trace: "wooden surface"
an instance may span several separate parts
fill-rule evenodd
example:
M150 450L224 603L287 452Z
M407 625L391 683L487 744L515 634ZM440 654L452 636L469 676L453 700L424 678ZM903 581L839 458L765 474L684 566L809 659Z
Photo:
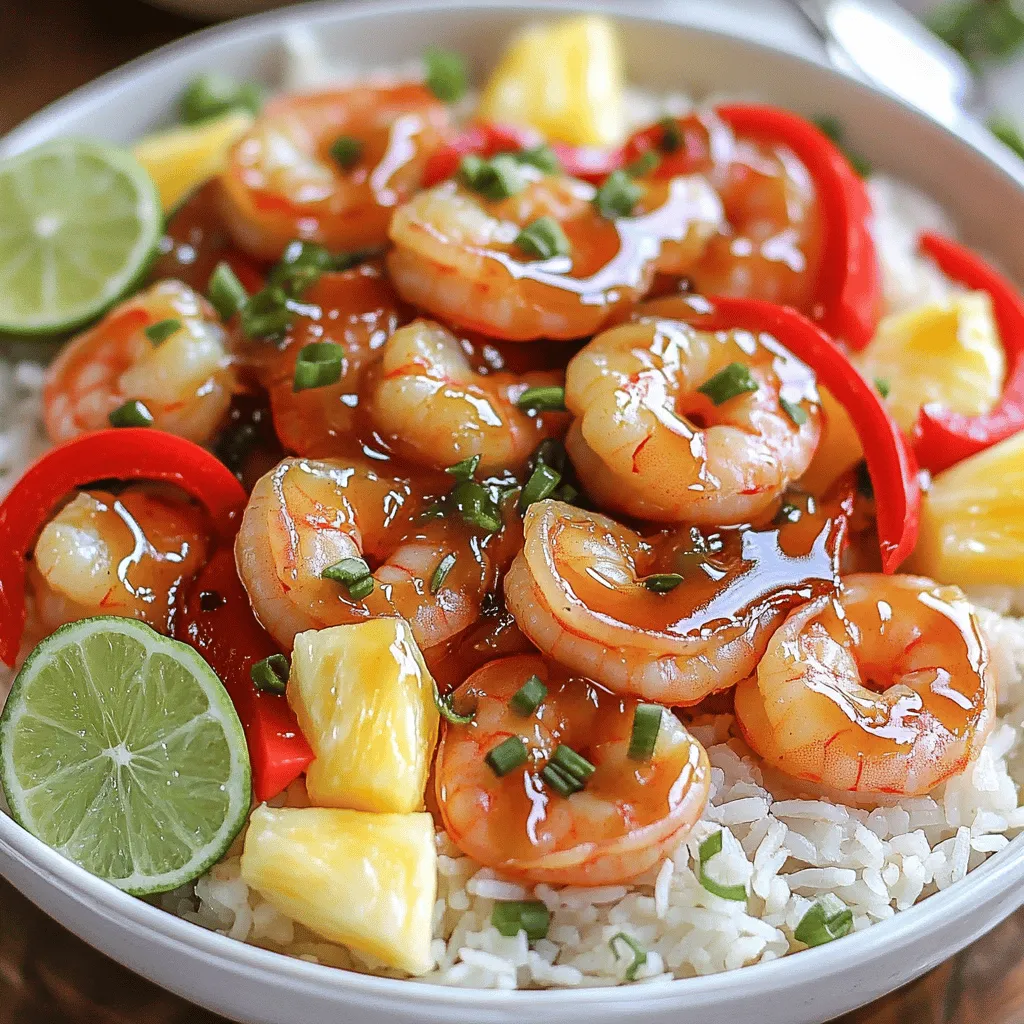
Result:
M40 913L5 881L0 881L0 1024L222 1024L221 1020L165 993L103 957ZM0 0L0 135L46 103L107 70L197 27L188 20L155 10L133 0ZM1024 1024L1024 910L950 962L904 990L842 1021L848 1024Z

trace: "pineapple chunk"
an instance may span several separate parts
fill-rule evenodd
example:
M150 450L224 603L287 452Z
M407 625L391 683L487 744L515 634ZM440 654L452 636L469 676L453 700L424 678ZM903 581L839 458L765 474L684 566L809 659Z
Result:
M381 618L296 635L287 695L301 728L316 755L306 774L306 787L313 806L352 808L367 811L403 813L423 809L423 798L431 758L437 739L439 718L434 699L434 681L426 667L407 623L400 618Z
M800 486L813 494L822 495L836 479L864 458L863 450L857 433L850 416L827 389L819 385L819 393L824 414L824 426L820 442L810 466L800 481Z
M437 861L434 828L430 814L375 814L351 810L320 808L271 808L263 804L251 816L241 860L241 878L282 913L321 936L411 974L424 974L434 966L431 953L432 917L436 895Z
M1024 521L1020 509L1020 498L1024 491L1024 432L1018 434L951 467L935 477L923 499L919 540L906 570L929 576L940 582L962 585L1005 585L1019 587L1024 579Z
M530 26L512 40L483 91L477 116L481 119L532 126L550 139L578 145L615 145L622 141L626 128L624 93L624 60L615 26L606 18L591 14L553 23Z
M890 315L882 320L873 340L860 356L859 365L867 380L884 380L890 388L887 402L893 417L904 431L911 432L922 405L934 402L960 413L974 415L988 411L1000 397L1006 372L1005 355L994 319L990 297L981 291L955 295L945 302L933 302L905 313Z

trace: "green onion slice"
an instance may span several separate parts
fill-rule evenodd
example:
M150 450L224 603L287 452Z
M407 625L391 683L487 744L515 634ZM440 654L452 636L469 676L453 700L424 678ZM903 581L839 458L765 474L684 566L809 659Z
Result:
M531 471L539 464L544 464L560 472L564 472L567 462L567 453L563 442L555 438L544 438L531 455L528 465Z
M520 511L524 511L532 504L548 497L554 492L561 482L561 473L546 464L540 463L535 468L520 495L519 504Z
M242 331L248 339L279 338L290 327L292 320L292 312L288 304L288 296L282 287L275 285L270 285L247 299L240 311Z
M514 154L517 161L521 163L533 166L545 173L551 174L558 173L561 169L561 164L553 149L545 143L540 144L521 150Z
M332 385L339 381L342 373L344 350L340 345L332 342L313 342L302 347L297 356L292 392Z
M466 63L463 57L455 52L433 47L425 51L424 58L426 69L426 85L437 98L446 103L456 103L465 93L468 86L468 77Z
M464 715L455 711L452 704L454 693L441 695L434 680L433 685L433 694L435 705L440 715L451 724L460 725L468 725L474 721L475 712Z
M510 706L519 716L528 717L534 713L547 696L548 691L546 686L537 675L532 675L526 681L516 692L510 700Z
M489 751L485 758L495 775L500 778L526 763L528 759L527 749L522 739L518 736L510 736Z
M714 405L718 406L729 400L742 394L756 392L760 386L745 365L735 362L730 364L703 383L697 390L708 397Z
M828 892L812 905L801 919L794 931L794 938L810 946L818 946L847 935L853 928L853 913L838 897Z
M517 407L521 410L533 412L566 412L565 399L565 387L552 385L527 388L516 401Z
M891 392L891 385L887 379L877 377L873 379L875 387L880 396L884 399L888 397Z
M111 426L119 428L126 427L147 427L152 425L154 421L153 415L146 405L138 400L129 400L108 415L108 420Z
M710 859L723 851L723 832L720 830L707 838L700 845L699 850L700 872L699 879L702 886L709 892L722 898L738 902L747 901L746 885L726 885L719 883L707 876L705 866Z
M486 488L480 484L472 481L460 481L450 494L450 501L466 523L489 533L497 533L502 527L501 510L491 497Z
M362 600L374 590L374 580L368 564L363 558L349 557L343 559L324 569L321 574L321 578L328 579L341 584L347 588L350 597L354 600Z
M280 287L287 296L297 297L314 284L325 271L338 269L340 261L349 258L345 256L336 258L324 247L316 243L294 239L286 248L280 260L271 270L268 276L268 285Z
M1016 121L1012 118L1004 114L996 114L989 118L987 122L988 128L998 139L1015 152L1019 156L1024 158L1024 138Z
M684 581L684 577L678 573L662 573L660 574L655 574L642 578L641 582L646 589L655 593L667 593L672 591Z
M443 585L445 581L456 561L456 555L453 553L448 553L439 562L432 576L429 586L431 594L436 594Z
M808 419L808 415L805 409L798 403L789 401L788 399L780 397L779 402L780 406L795 425L800 426L804 425Z
M185 90L180 101L180 118L187 124L193 124L216 117L236 109L246 110L254 115L259 112L263 98L262 89L255 83L239 83L225 75L217 73L206 73L194 79Z
M462 460L455 464L446 468L445 472L451 475L461 481L469 481L473 479L481 460L481 455L478 454Z
M594 203L599 213L607 219L631 216L644 191L625 170L617 170L612 172L598 189L594 199Z
M541 775L542 779L563 798L567 798L584 788L584 784L574 776L550 760L542 770Z
M270 693L281 695L285 693L290 669L288 659L282 654L278 653L269 656L251 666L250 675L254 686L259 690Z
M564 744L559 744L551 758L550 763L554 763L565 772L571 775L583 784L595 773L596 766L569 746Z
M629 981L635 981L638 971L647 963L648 957L647 950L632 936L624 932L617 932L609 941L609 946L615 956L618 957L617 943L622 943L626 945L632 955L632 961L625 971L625 978Z
M465 156L460 163L459 178L464 186L491 201L498 201L506 199L522 191L526 186L526 180L515 157L507 153L500 153L488 160L473 154Z
M652 172L659 166L661 159L657 153L652 150L647 150L638 157L624 169L633 178L643 177Z
M154 323L145 329L144 334L156 348L181 329L182 325L180 320L173 318L169 318Z
M662 131L662 135L659 147L663 153L669 154L674 153L683 148L685 140L682 130L676 118L666 116L659 120L658 124Z
M629 759L640 762L650 761L653 756L662 722L664 710L659 704L639 703L635 709L628 755Z
M208 282L207 291L208 298L222 320L227 321L242 309L249 297L244 286L227 262L221 261L215 267Z
M350 170L357 165L362 156L364 147L362 142L353 136L343 135L338 138L331 146L329 151L331 156L343 170Z
M539 901L502 901L495 904L492 912L491 923L504 937L514 937L521 931L525 932L529 941L536 941L546 937L550 924L550 912L545 904Z
M570 243L559 223L550 216L546 215L537 219L521 230L514 242L523 252L537 260L547 260L559 256L567 256L570 251Z

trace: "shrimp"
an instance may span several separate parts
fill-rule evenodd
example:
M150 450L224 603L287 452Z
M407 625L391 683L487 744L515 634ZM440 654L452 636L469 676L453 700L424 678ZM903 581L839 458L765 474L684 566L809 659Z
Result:
M566 405L576 417L566 440L567 450L589 493L603 508L649 521L722 525L748 522L764 512L809 466L821 434L820 406L813 373L770 338L741 331L707 333L658 313L673 310L680 300L670 299L640 307L640 319L611 329L597 336L570 361L566 375ZM699 389L705 386L714 391L714 378L735 364L748 389L719 402ZM783 403L803 409L802 424L785 411Z
M837 586L839 557L853 500L847 497L796 522L772 522L762 528L702 533L695 527L666 531L649 539L603 515L548 499L534 504L525 513L525 543L505 578L505 600L521 631L547 656L621 693L672 705L689 705L738 683L753 671L773 632L791 608Z
M498 574L512 558L503 552L506 544L518 546L515 529L485 536L455 516L424 518L431 499L409 479L389 474L367 463L287 458L259 480L249 497L235 545L237 567L255 612L262 625L283 648L290 649L296 633L386 615L406 617L421 648L426 649L449 640L475 623L486 595L498 586ZM324 570L347 558L365 558L373 568L374 589L363 599L352 598L344 585L322 576ZM439 566L453 555L443 576L438 578Z
M116 495L102 490L81 491L43 526L28 566L36 625L47 634L65 623L96 615L112 615L140 619L164 634L170 634L174 604L181 585L197 573L204 563L210 542L200 509L153 487L131 485Z
M620 315L648 291L659 258L682 274L697 258L721 220L721 204L709 185L697 176L647 183L635 216L608 220L593 205L594 187L568 177L544 176L537 169L524 166L521 171L526 183L521 191L504 200L489 202L452 180L421 193L396 211L389 230L394 249L387 255L388 267L397 290L408 301L444 321L501 339L522 341L541 338L570 339L592 335ZM569 242L569 254L544 260L530 259L515 243L521 229L544 215L558 221Z
M977 757L994 722L996 690L986 642L965 597L957 587L941 586L923 577L858 574L845 577L839 594L821 597L792 612L773 636L755 674L736 688L735 715L747 743L769 763L787 775L841 791L921 795L964 770Z
M109 415L127 402L138 399L152 415L152 425L201 444L212 439L229 406L236 381L225 346L226 335L214 310L203 297L179 281L167 280L156 284L116 307L92 328L77 336L63 349L47 371L44 388L44 421L53 442L66 441L84 432L109 427ZM180 326L161 341L150 340L145 329L170 320Z
M630 760L629 750L637 701L620 697L534 654L492 661L472 675L452 696L456 708L476 706L473 721L467 725L446 724L436 759L436 796L446 831L462 852L508 876L541 883L589 886L625 883L653 867L686 836L703 812L709 795L710 769L706 751L673 714L663 709L653 755L647 760ZM595 766L583 789L566 796L560 795L542 773L559 746L570 748ZM518 737L526 749L527 761L498 778L486 756L509 737ZM548 690L534 713L522 715L508 704L510 699L531 676L537 676Z
M427 158L441 142L448 122L447 108L419 83L407 83L384 86L366 86L284 97L269 104L248 133L233 148L219 180L222 187L221 213L238 246L259 257L277 260L292 239L315 241L334 251L382 247L385 243L391 212L419 188ZM339 138L345 140L350 151L339 160L330 151Z
M441 469L470 457L479 456L481 472L521 468L542 439L564 433L565 414L520 410L515 403L531 387L563 385L562 373L538 371L519 375L502 372L483 374L475 372L458 339L443 327L430 321L418 320L394 333L384 347L381 359L369 377L367 411L377 430L392 450L418 464Z

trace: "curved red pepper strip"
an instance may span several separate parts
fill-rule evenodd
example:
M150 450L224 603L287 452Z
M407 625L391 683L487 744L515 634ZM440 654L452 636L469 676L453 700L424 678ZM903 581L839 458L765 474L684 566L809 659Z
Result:
M280 651L257 621L237 572L232 549L229 545L218 550L189 587L182 607L175 619L174 634L199 652L221 679L241 719L249 748L254 794L257 801L263 802L277 795L306 770L314 755L284 697L257 690L252 683L250 672L252 664Z
M864 451L876 499L876 515L883 570L892 574L913 549L917 538L921 498L915 458L901 431L889 413L880 395L855 369L842 349L811 321L794 310L759 300L717 297L708 301L695 296L690 302L695 314L687 317L695 326L707 330L745 329L755 333L765 332L777 339L779 343L810 368L851 416Z
M865 185L836 145L814 125L796 114L770 106L741 104L730 104L716 108L717 114L739 135L782 143L793 151L808 169L816 185L821 207L824 233L818 295L819 306L812 317L827 333L856 349L862 349L873 337L882 310L880 269L869 227L871 206Z
M1007 360L1007 375L1001 398L995 407L986 414L968 416L931 403L921 409L914 430L915 449L921 465L936 473L1009 437L1024 429L1024 298L1010 282L975 253L954 241L934 233L923 233L919 240L919 249L934 260L945 274L972 290L985 291L991 296L994 314Z
M213 455L190 441L152 428L123 428L97 431L80 436L47 452L27 470L0 505L0 660L9 665L14 665L25 623L26 558L39 532L60 501L78 487L102 479L163 481L177 485L204 505L218 534L226 539L234 535L247 497L235 476Z

